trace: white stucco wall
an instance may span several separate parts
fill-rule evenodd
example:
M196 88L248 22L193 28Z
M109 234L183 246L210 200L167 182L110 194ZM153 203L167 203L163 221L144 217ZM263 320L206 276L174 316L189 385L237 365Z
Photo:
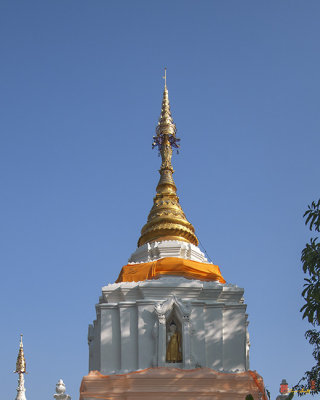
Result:
M159 279L141 282L112 284L103 288L99 304L96 305L97 319L89 328L89 370L99 370L102 374L123 373L153 367L167 365L186 369L200 367L208 367L215 370L233 372L246 370L248 366L248 344L246 306L243 302L243 290L234 285L190 280L180 277L163 277ZM173 309L182 325L183 362L178 364L169 364L165 362L166 340L166 322Z

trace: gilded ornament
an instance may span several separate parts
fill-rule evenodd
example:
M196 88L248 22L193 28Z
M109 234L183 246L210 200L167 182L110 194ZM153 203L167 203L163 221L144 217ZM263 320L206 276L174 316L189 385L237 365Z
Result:
M23 345L22 338L23 335L21 334L20 340L20 344L19 351L16 363L16 368L15 373L26 373L26 361L25 361Z
M156 128L156 134L153 138L152 148L157 147L162 159L161 167L159 171L160 177L156 190L156 195L154 199L154 203L147 220L141 231L141 235L138 242L138 248L146 243L150 242L166 240L178 240L188 242L197 246L198 242L194 228L187 219L180 205L176 186L172 176L174 172L171 161L173 148L178 149L180 139L176 137L176 126L173 121L171 114L168 91L166 84L166 69L165 72L165 86L163 96L161 113L158 124Z

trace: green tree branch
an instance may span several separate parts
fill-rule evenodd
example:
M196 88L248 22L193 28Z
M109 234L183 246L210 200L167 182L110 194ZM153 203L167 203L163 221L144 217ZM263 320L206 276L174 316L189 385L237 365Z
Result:
M309 322L316 328L320 326L320 244L317 237L309 239L310 241L302 251L301 259L303 271L307 276L304 280L305 281L302 293L305 303L300 311L303 313L302 318L307 318ZM316 363L309 371L306 371L304 375L298 383L293 389L298 391L298 396L302 396L309 392L313 395L320 393L320 332L317 328L305 332L305 337L314 348L312 354ZM320 232L320 198L317 203L313 201L304 214L305 223L311 231Z

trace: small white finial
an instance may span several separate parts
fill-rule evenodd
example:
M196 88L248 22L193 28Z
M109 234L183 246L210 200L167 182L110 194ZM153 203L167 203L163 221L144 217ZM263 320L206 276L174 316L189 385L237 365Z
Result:
M71 398L69 395L65 394L66 388L64 383L62 379L59 379L58 383L56 385L56 394L53 395L54 399L59 400L71 400Z

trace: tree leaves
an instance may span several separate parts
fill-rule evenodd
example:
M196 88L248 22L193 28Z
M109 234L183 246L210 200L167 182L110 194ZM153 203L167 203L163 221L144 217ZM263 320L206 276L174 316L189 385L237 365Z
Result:
M301 260L303 264L303 270L305 273L309 273L310 275L319 274L320 270L320 243L317 242L318 238L316 237L317 238L312 238L310 239L310 243L307 243L305 248L302 251Z
M311 238L310 241L302 251L301 258L303 271L310 276L304 279L305 283L302 295L306 302L300 310L303 314L302 319L307 318L309 323L316 325L320 325L320 243L317 242L318 238ZM317 203L313 202L308 206L308 210L303 214L306 219L305 224L309 226L310 230L314 229L319 232L320 226L320 198Z
M320 281L319 277L312 276L310 279L305 278L304 290L302 291L302 295L306 302L300 310L303 314L302 318L307 318L309 323L316 325L320 325Z
M301 257L303 272L309 276L304 279L304 288L302 293L305 303L299 311L303 313L302 318L307 318L309 323L315 326L320 326L320 243L317 242L318 238L310 238L310 241L302 251ZM314 349L312 354L316 362L310 371L306 371L304 375L294 389L298 391L298 396L302 396L308 392L313 395L320 392L320 332L314 329L306 331L305 336ZM310 230L314 230L320 233L320 198L317 203L313 201L304 214L305 224L308 225Z
M308 210L304 213L303 217L307 217L305 221L306 226L307 225L309 224L309 229L311 230L314 228L318 233L320 230L320 198L316 204L314 201L309 205L308 206Z

